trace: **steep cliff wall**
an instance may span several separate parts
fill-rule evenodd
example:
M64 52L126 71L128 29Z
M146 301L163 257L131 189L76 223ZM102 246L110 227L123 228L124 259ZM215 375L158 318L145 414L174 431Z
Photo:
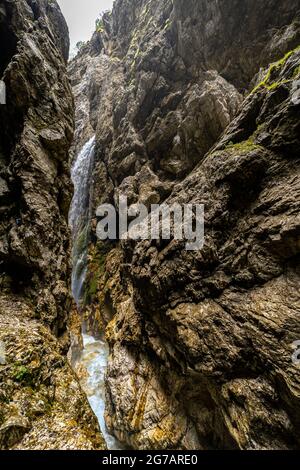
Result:
M67 326L71 310L70 283L70 237L67 220L72 191L69 170L69 149L73 137L74 117L73 99L66 69L69 45L68 30L56 1L14 0L0 0L0 39L1 45L0 76L6 84L7 104L0 106L0 277L0 448L42 449L77 448L104 448L98 426L78 382L67 361L66 355L69 345Z
M102 202L117 203L118 194L126 194L130 203L142 202L147 206L160 202L204 203L206 210L206 239L203 251L187 252L180 241L100 243L94 235L96 217L90 222L94 242L90 248L90 262L85 295L86 308L91 327L96 331L105 328L111 351L107 376L107 424L110 431L135 448L215 448L270 449L299 447L300 394L299 371L292 363L292 343L300 338L297 320L300 308L298 259L299 255L299 70L300 57L299 1L225 1L185 0L164 1L138 0L116 0L112 13L105 14L100 30L71 63L70 72L77 108L75 145L77 149L96 132L96 150L92 199L93 211Z

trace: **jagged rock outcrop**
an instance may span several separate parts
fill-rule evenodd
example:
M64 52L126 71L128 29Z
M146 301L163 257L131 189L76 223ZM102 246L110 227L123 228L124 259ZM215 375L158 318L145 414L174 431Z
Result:
M297 319L300 310L299 287L299 129L299 92L300 38L298 1L250 0L242 2L176 0L172 1L116 0L113 11L104 15L101 29L70 64L70 72L77 105L77 131L75 144L78 148L96 132L96 149L92 201L93 209L103 202L117 203L118 194L126 194L129 203L143 202L147 206L163 202L205 203L206 236L204 249L193 252L186 251L184 243L176 240L111 243L94 242L90 249L90 265L86 285L87 314L93 330L105 329L111 352L107 375L107 402L106 419L109 430L134 448L265 449L298 448L300 440L300 405L299 370L292 362L292 342L300 339L300 331ZM96 220L91 220L92 236L95 232Z
M69 346L68 322L72 304L70 293L70 236L67 220L72 193L69 170L69 148L73 139L74 109L71 89L66 71L69 43L67 26L56 1L14 0L0 0L0 77L6 84L7 104L0 107L0 289L0 449L94 449L105 448L98 425L66 357Z

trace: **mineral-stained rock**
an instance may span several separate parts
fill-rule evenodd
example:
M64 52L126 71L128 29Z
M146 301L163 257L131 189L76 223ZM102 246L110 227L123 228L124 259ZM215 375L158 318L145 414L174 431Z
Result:
M0 105L0 325L0 449L99 449L105 447L95 418L66 357L70 341L67 326L72 303L70 295L70 237L67 218L72 192L69 171L69 149L73 136L74 118L73 100L66 69L69 45L68 30L56 1L3 0L0 6L0 77L6 83L7 105Z
M80 148L91 134L96 133L96 150L92 201L93 211L100 204L117 202L119 194L125 194L132 203L200 203L205 205L206 235L204 249L197 251L186 251L184 242L174 240L110 243L95 242L90 251L90 267L86 285L89 296L88 314L94 330L107 324L106 334L111 350L106 382L107 399L106 420L109 431L135 448L168 449L273 449L298 448L300 443L300 371L292 361L293 342L300 339L299 317L299 203L299 97L300 33L297 1L236 1L176 0L172 1L142 0L116 0L112 13L103 15L103 32L96 33L70 65L78 111L76 146ZM88 70L94 70L97 75L96 83ZM94 233L96 225L95 216L91 224Z
M115 335L109 337L113 350L107 381L112 405L108 408L109 424L119 433L123 422L134 446L157 446L151 432L158 427L163 433L161 445L193 448L195 441L185 434L179 437L180 424L171 423L172 439L164 422L184 415L187 431L192 427L197 436L198 447L245 448L296 448L299 444L299 371L292 361L292 343L300 337L300 330L297 318L300 308L298 259L299 255L299 186L297 176L299 169L299 108L293 101L295 74L300 61L300 50L294 52L274 75L277 86L270 89L263 86L247 98L238 117L230 125L221 142L173 193L167 202L204 203L206 208L206 244L201 252L187 252L182 243L173 241L168 245L141 241L133 251L130 246L123 246L127 263L133 263L130 272L134 300L144 333L140 345L121 346L125 339L121 332L126 330L126 315L118 314L122 321L120 327L116 319ZM130 407L130 390L121 401L116 386L131 380L132 372L137 370L139 389L148 391ZM138 352L142 345L149 351L150 373L139 370L141 362L148 365L144 350L142 361ZM144 409L138 425L131 414L141 406L142 399ZM126 355L126 349L133 362L131 367L118 361ZM161 404L168 396L167 415L162 411ZM249 139L241 142L231 136L241 135ZM160 389L151 384L157 380L165 384Z

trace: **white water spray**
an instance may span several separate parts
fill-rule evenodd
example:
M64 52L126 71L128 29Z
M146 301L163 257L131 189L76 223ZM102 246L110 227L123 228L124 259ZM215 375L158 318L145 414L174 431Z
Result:
M76 304L79 306L83 291L84 284L87 272L87 259L89 238L90 206L90 199L91 181L94 158L95 136L93 136L84 146L78 156L73 165L71 172L72 181L74 185L74 194L69 215L69 223L72 230L73 242L73 248L72 257L73 261L72 282L72 291Z

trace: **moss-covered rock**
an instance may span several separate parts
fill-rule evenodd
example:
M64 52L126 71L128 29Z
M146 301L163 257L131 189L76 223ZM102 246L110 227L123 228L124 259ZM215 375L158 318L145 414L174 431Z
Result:
M253 89L251 93L255 93L260 89L266 89L270 91L274 90L282 85L287 84L294 80L298 77L299 73L299 67L294 68L291 74L285 74L285 77L280 79L280 73L286 64L289 58L294 54L300 50L300 45L298 47L290 51L284 55L281 59L276 62L271 64L265 76L261 82L257 84L255 88ZM288 76L291 75L291 77Z

